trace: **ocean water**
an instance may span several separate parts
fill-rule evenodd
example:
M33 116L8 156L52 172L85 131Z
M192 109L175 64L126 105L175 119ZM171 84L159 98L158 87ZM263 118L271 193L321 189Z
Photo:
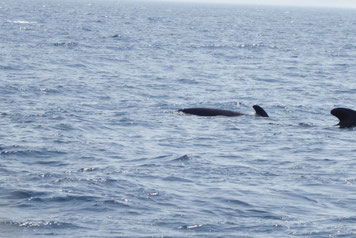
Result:
M356 237L356 130L336 128L337 119L329 113L333 107L356 108L356 11L349 9L306 8L140 2L79 0L51 1L1 0L0 5L0 238L25 237L240 237L248 238L269 237ZM235 110L251 115L232 118L218 117L200 117L177 114L179 108L204 106ZM253 104L262 106L271 118L254 117Z

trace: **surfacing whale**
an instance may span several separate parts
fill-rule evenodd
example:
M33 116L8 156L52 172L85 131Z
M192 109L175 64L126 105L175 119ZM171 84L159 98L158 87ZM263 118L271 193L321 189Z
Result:
M200 116L222 116L233 117L237 116L248 115L239 112L227 110L211 108L187 108L185 109L179 109L178 112L182 112L182 113ZM257 105L254 105L253 107L256 112L256 115L263 117L269 117L267 113L265 112L263 108Z
M356 111L350 109L344 108L334 108L336 109L332 109L330 113L339 119L339 123L337 125L341 128L347 128L356 127Z

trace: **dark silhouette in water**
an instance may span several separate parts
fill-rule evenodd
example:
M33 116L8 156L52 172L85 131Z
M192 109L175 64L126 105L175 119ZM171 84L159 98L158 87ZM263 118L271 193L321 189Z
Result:
M355 127L356 125L356 111L350 109L344 108L334 108L336 109L332 109L330 113L339 119L340 122L336 125L339 125L340 128L348 128Z
M178 112L182 112L186 114L188 114L200 116L222 116L233 117L237 116L248 115L239 112L227 110L211 108L188 108L184 109L179 109ZM263 117L269 117L267 113L261 107L257 105L254 105L253 107L256 112L256 115Z

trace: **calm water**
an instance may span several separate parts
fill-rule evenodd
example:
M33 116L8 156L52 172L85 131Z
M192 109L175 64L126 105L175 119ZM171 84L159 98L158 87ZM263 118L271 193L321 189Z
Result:
M0 6L0 237L252 237L356 237L356 163L355 130L334 127L338 120L329 113L332 108L341 106L356 109L356 12L351 10L174 4L109 1L19 1L2 0ZM207 106L234 110L253 115L253 104L260 104L271 118L248 116L233 118L213 118L179 115L176 109L195 106Z

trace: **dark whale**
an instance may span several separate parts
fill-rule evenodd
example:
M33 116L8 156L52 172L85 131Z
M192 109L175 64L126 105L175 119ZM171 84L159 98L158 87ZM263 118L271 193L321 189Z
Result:
M356 111L350 109L344 108L334 108L336 109L332 109L330 113L339 119L340 122L336 125L339 125L340 128L347 128L356 127Z
M222 116L233 117L237 116L248 115L239 112L227 110L211 108L188 108L184 109L179 109L178 112L182 112L186 114L188 114L200 116ZM253 107L256 112L256 115L263 117L269 117L267 113L261 107L257 105L254 105Z

